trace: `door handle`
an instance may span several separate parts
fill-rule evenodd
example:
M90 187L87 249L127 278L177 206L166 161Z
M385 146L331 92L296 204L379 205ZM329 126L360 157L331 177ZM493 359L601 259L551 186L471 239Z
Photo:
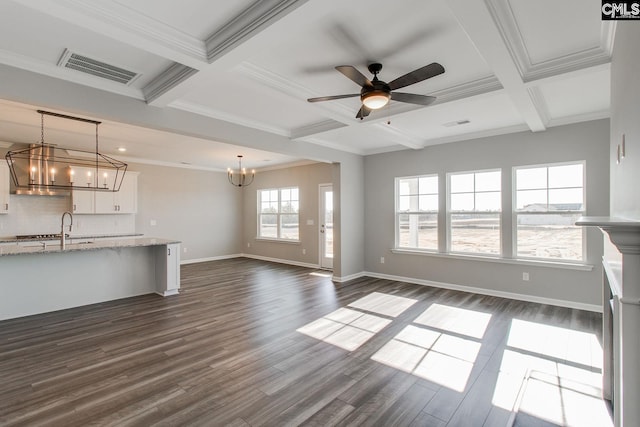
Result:
M320 233L324 233L325 231L325 226L326 225L322 224L321 225Z

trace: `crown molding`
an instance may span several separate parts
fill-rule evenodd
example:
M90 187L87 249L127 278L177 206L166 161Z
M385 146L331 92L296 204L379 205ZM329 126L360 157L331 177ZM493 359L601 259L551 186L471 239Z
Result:
M520 125L506 126L508 127L471 132L464 134L453 135L439 138L430 139L425 142L425 148L432 145L437 145L447 143L456 142L489 137L519 132L532 131L527 124L518 124Z
M522 78L525 83L574 71L584 68L589 68L610 62L615 30L615 24L606 23L614 21L603 21L599 45L586 49L582 51L556 57L552 59L537 63L533 63L527 49L510 4L508 0L486 0L487 7L504 43L508 50Z
M205 42L207 61L212 62L253 36L279 20L300 6L307 2L307 0L263 0L255 2L250 6L219 30L207 38Z
M333 120L327 120L315 123L305 126L294 129L291 133L291 139L294 140L301 139L310 136L346 127L347 125L343 123L337 122Z
M609 110L602 110L600 111L587 113L569 116L551 119L548 123L548 127L553 127L567 125L577 123L610 118L611 115Z
M290 133L288 130L261 122L256 121L207 107L195 103L184 101L174 101L167 105L169 107L208 117L263 131L290 138Z
M31 58L4 50L0 50L0 63L13 67L78 84L144 101L145 98L141 90L104 79L73 70L59 67L51 63L35 60Z
M365 151L351 147L349 147L339 144L331 142L315 137L306 137L302 138L298 140L313 144L314 144L336 150L353 154L359 155L361 156L366 154Z
M142 90L145 96L147 103L151 104L160 97L186 80L199 71L190 67L177 63L175 63L166 70L146 85Z
M489 93L504 89L499 80L494 76L489 76L464 83L434 92L430 95L437 97L436 101L431 105L436 105L454 101L475 96Z

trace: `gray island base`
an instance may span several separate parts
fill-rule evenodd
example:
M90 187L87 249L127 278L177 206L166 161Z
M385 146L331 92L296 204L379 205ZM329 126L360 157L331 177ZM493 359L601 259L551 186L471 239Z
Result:
M87 243L68 244L63 251L58 244L23 246L13 244L0 246L0 320L16 318L151 293L157 293L163 296L178 294L180 281L180 242L153 238L134 238L130 239L102 239Z

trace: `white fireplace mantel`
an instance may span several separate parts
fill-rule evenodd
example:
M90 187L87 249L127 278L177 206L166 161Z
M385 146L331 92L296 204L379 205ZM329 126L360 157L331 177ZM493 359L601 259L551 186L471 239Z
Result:
M640 283L640 221L630 220L612 217L582 217L575 224L581 226L596 226L609 236L611 242L619 252L621 261L615 262L606 258L603 259L604 272L603 279L603 347L604 353L603 376L603 397L613 400L614 426L619 427L640 426L640 366L637 362L640 358Z

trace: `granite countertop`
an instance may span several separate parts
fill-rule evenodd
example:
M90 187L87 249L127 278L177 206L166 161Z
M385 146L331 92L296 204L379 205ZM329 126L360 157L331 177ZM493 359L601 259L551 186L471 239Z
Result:
M67 240L66 248L62 250L58 240L44 241L27 242L20 244L17 243L0 245L0 256L31 254L40 254L97 250L114 248L141 247L165 245L181 242L173 240L149 237L140 237L109 239L101 238L95 241L85 238L74 237L71 239ZM77 243L72 243L73 239L81 241Z
M127 234L112 234L90 235L68 235L67 239L95 239L112 238L110 239L125 237L140 237L144 235L140 233L129 233ZM41 238L36 237L28 239L18 239L12 235L8 237L0 237L0 244L5 243L28 242L54 242L59 241L59 237Z

